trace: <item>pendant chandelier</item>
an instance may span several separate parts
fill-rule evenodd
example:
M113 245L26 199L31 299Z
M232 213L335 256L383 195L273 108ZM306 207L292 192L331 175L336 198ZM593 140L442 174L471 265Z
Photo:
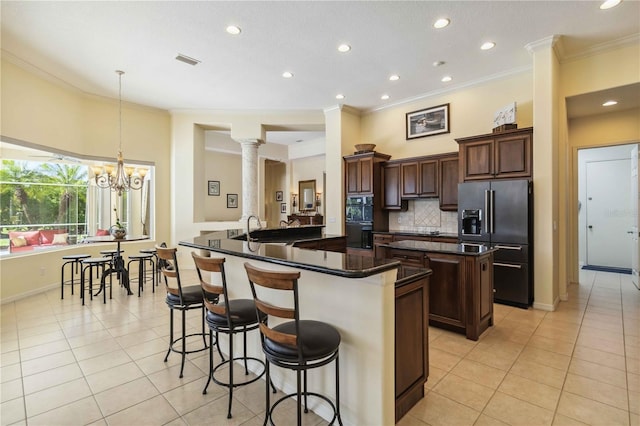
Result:
M121 82L124 71L116 70L116 72L119 76L119 146L116 166L109 164L102 166L91 166L96 185L101 188L109 188L120 196L124 192L131 190L129 189L137 190L142 187L147 171L145 168L137 168L129 166L125 166L122 151L122 107Z

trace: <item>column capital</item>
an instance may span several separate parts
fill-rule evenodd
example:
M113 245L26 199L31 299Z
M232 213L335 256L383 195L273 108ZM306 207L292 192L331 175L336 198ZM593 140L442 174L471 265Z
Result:
M242 145L256 145L258 146L265 143L264 140L257 138L237 138L239 139L234 139L234 140Z

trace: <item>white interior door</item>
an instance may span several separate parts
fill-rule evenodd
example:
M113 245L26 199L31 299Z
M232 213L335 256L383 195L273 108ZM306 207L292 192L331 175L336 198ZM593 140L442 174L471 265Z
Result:
M622 268L631 268L631 257L627 254L632 251L632 245L629 236L629 209L631 188L630 181L630 163L628 159L622 160L596 161L586 163L586 187L587 205L586 209L587 264L592 265Z
M639 167L638 144L632 148L631 155L631 177L630 184L631 226L629 232L631 239L632 248L631 253L632 281L636 287L640 289L640 240L639 238L640 224L639 208L640 204L640 182Z

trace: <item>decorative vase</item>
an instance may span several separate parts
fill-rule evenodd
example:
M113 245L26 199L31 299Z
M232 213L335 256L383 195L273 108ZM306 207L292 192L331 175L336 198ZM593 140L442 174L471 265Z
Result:
M125 237L127 232L125 227L120 226L116 225L113 225L113 226L109 228L109 233L116 239L122 239Z

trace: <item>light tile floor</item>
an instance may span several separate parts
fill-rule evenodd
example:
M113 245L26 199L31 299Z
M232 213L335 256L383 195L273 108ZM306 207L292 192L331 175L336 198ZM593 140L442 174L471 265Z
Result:
M640 292L632 284L629 275L582 271L579 285L569 286L570 301L561 303L555 313L495 305L495 325L475 343L460 335L430 327L430 377L425 387L426 395L398 424L403 426L446 425L640 425ZM147 290L141 298L125 296L123 291L114 290L114 298L105 305L98 299L81 306L78 295L60 300L59 289L1 306L0 411L1 424L56 425L177 425L181 424L236 425L261 425L264 411L263 381L235 390L232 420L226 420L227 391L212 383L206 396L201 393L209 370L206 352L189 355L183 379L178 378L179 356L172 353L167 364L163 362L168 340L168 309L164 302L164 290L154 293ZM278 413L277 424L295 424L295 413L292 403ZM305 425L327 424L320 417L310 414L305 416ZM200 326L196 316L190 315L191 330Z

